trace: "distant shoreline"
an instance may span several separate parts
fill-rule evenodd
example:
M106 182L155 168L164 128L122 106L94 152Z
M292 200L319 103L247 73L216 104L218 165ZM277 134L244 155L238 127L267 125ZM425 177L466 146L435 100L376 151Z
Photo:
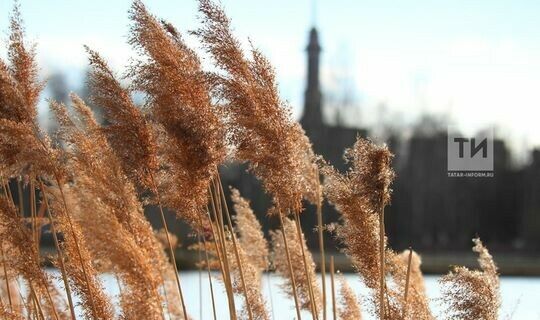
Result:
M453 265L465 266L471 269L475 269L479 268L475 255L469 252L456 252L454 253L429 253L421 254L422 260L422 271L426 274L444 274L448 272ZM495 253L494 257L501 275L508 276L540 276L540 256L528 255L520 253ZM189 270L197 270L196 264L198 260L198 255L196 251L181 250L177 250L176 254L178 269ZM329 260L330 254L334 256L336 270L343 272L354 272L350 262L343 253L327 253L327 271L329 268ZM41 252L43 257L45 257L45 265L54 266L48 257L54 256L55 252L54 248L50 247L42 247ZM315 264L320 265L320 256L319 252L315 251L312 253Z

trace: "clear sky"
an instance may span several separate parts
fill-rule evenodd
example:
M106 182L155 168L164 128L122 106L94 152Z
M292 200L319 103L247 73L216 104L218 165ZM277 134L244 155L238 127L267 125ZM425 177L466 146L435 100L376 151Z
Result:
M377 121L413 123L421 113L436 114L470 132L495 125L497 135L508 138L515 150L540 145L540 1L480 0L435 1L431 0L396 1L384 0L318 0L314 15L311 1L276 0L272 1L224 0L224 5L239 38L244 41L248 37L267 54L275 66L282 96L290 102L297 116L301 114L304 87L307 32L315 20L318 28L323 49L322 64L322 82L328 97L352 97L352 111L347 118L349 122L370 125ZM20 0L29 37L38 43L38 55L44 76L56 70L66 72L74 86L87 62L81 45L87 44L102 53L119 72L133 53L126 43L129 22L127 14L131 1L107 0L79 1L58 0L40 1ZM147 0L147 5L153 13L170 21L182 31L194 29L198 26L196 0ZM0 30L6 30L13 0L0 0ZM195 39L188 37L191 44L197 46ZM2 42L8 35L2 32Z

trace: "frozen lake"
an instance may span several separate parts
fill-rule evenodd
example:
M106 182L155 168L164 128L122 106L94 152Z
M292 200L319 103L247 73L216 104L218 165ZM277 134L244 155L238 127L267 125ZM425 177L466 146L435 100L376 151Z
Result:
M501 284L502 297L503 303L499 319L528 320L540 319L540 277L501 277ZM188 312L193 319L213 319L208 281L206 273L200 274L196 271L181 271L181 280ZM266 297L268 309L273 309L273 320L295 319L294 300L285 296L279 287L283 280L273 274L264 274L263 279L263 291ZM218 319L228 319L228 308L224 288L215 276L213 282L216 301ZM440 276L428 275L426 279L426 285L432 308L436 316L440 311L440 301L439 286L437 280ZM366 296L367 291L354 274L346 274L345 277L360 299ZM114 276L103 276L104 284L109 294L115 299L119 291ZM237 309L243 302L242 297L237 297ZM329 299L328 308L328 315L331 320L331 302ZM311 319L309 312L304 312L305 319ZM328 276L327 287L329 293L330 278ZM364 314L365 319L373 319L365 313ZM201 303L201 293L203 298Z

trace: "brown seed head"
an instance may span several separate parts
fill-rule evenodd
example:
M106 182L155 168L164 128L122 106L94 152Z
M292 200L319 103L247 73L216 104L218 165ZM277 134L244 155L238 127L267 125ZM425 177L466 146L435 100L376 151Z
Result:
M165 190L163 202L194 227L198 226L198 218L207 202L209 180L217 173L217 167L225 157L224 130L222 122L214 110L207 83L198 58L194 51L187 46L176 30L169 24L162 24L146 10L145 6L139 1L134 1L130 16L133 22L131 33L130 43L148 59L132 67L131 74L134 78L134 87L146 93L148 98L147 105L153 118L165 136L160 138L163 166L168 170L160 178L161 187Z
M123 88L103 58L96 52L86 47L92 69L89 75L89 82L92 102L97 106L103 109L107 123L103 130L113 150L118 157L125 173L134 183L146 189L153 189L150 175L157 171L158 167L156 144L151 128L141 110L132 101L129 90Z
M315 182L307 180L306 173L313 172L311 147L300 126L292 120L290 108L279 96L273 67L260 51L252 47L250 59L245 56L238 41L232 33L229 19L218 5L206 0L201 0L198 8L202 14L203 27L195 32L201 39L205 48L212 56L221 72L212 73L207 76L224 111L230 144L235 147L235 158L241 162L248 161L253 172L262 182L267 192L271 194L280 207L300 211L302 197L313 191Z

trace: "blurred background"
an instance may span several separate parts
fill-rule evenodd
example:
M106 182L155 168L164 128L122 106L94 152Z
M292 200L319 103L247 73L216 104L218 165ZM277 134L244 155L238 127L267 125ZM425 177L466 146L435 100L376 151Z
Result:
M387 211L387 231L391 245L399 251L411 246L423 255L423 267L428 272L446 272L451 264L475 265L471 237L480 236L494 254L503 275L540 275L540 102L540 2L523 0L516 3L502 0L408 1L371 0L357 1L285 1L259 2L243 0L222 1L240 41L248 47L248 38L266 54L275 67L281 95L291 106L294 118L301 122L318 153L340 170L347 170L341 154L352 145L358 135L387 143L395 154L394 165L397 174L392 202ZM20 0L28 38L37 43L37 55L43 78L48 80L40 111L41 124L52 133L55 127L48 114L46 98L67 102L71 90L86 98L88 94L85 81L88 64L83 43L102 53L120 75L135 54L127 43L129 1L74 1L62 0L38 1ZM494 176L482 178L450 178L447 174L447 128L456 125L464 134L471 135L486 129L494 129ZM188 31L198 28L197 1L145 1L150 11L171 22L182 31L189 44L201 54L206 68L211 68L211 63ZM265 216L269 201L243 165L231 163L221 169L224 184L236 187L249 199L268 232L276 223ZM314 208L307 206L302 222L311 248L318 249ZM6 43L10 11L14 1L1 0L0 26L2 42ZM195 253L179 249L179 264L192 265ZM329 204L324 205L325 223L338 222L338 215ZM190 242L189 231L180 223L174 223L174 231L186 242ZM345 270L350 263L338 256L339 267ZM158 217L149 209L148 216L158 226ZM326 247L335 251L336 246L328 236Z

